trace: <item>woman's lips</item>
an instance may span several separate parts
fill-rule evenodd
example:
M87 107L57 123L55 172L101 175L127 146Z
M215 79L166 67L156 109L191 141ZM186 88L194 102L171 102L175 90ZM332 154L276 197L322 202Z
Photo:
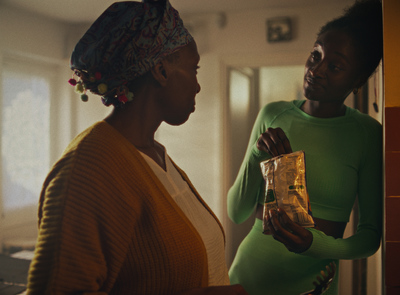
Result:
M309 77L306 77L305 80L307 82L308 86L312 87L313 88L325 88L321 83L317 82L317 80L313 78Z

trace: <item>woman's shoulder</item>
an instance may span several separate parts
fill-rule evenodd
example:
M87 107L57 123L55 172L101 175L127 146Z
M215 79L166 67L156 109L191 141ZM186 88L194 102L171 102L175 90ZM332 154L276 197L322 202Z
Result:
M125 138L106 123L100 122L93 125L75 137L71 142L57 162L55 163L50 171L46 180L47 185L51 184L64 189L72 188L76 191L86 191L81 193L91 197L91 192L95 192L103 194L107 192L111 192L113 187L119 186L118 189L130 187L139 190L145 186L146 165L139 153L133 146L129 144Z
M263 106L263 109L274 111L272 110L279 110L292 108L295 106L296 102L297 101L285 101L281 100L283 101L276 101L268 103Z
M274 117L286 111L287 111L297 107L296 106L297 101L274 101L276 102L272 102L268 103L262 107L260 111L260 115L266 117Z
M69 144L65 150L63 154L72 152L77 153L90 153L93 157L100 156L110 155L111 156L117 154L118 150L122 149L127 146L128 146L127 141L123 136L107 123L104 120L99 122L95 123L77 135Z
M140 159L140 155L130 143L117 131L106 122L101 121L94 124L83 131L73 139L64 151L58 162L59 165L64 167L68 166L74 170L91 170L89 177L100 177L100 175L108 175L107 171L116 170L128 169L129 166L132 171ZM112 177L110 175L106 177Z
M367 131L370 132L381 134L383 128L381 123L376 119L367 114L363 113L358 110L354 109L351 109L352 112L351 115L354 120Z

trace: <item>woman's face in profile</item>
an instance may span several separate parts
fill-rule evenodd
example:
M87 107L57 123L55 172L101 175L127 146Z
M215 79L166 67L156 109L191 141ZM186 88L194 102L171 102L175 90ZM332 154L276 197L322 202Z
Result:
M304 96L311 100L327 102L343 102L353 89L360 87L361 76L360 61L357 48L349 35L341 31L335 30L330 30L320 35L316 41L310 55L306 61L303 88Z
M199 67L198 65L200 58L197 48L196 43L193 41L179 50L177 60L171 62L173 70L171 71L165 97L166 99L162 101L164 113L164 121L169 124L174 125L180 125L187 121L190 115L195 109L195 96L200 90L200 86L197 80L197 71Z

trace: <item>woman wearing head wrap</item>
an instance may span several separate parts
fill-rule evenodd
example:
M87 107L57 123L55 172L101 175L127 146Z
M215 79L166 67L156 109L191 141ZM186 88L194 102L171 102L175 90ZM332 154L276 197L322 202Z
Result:
M313 282L323 269L333 261L338 265L340 259L360 259L374 254L379 248L382 230L382 126L374 119L344 104L346 97L360 88L374 72L382 57L383 44L382 31L382 8L379 0L360 0L346 10L345 14L322 27L306 62L303 89L305 100L283 101L268 104L262 108L255 122L244 160L234 184L228 192L228 214L235 223L242 223L256 210L256 219L253 227L239 247L229 273L232 283L239 283L252 295L261 294L292 295L302 293L313 288ZM266 224L272 235L263 235L263 206L265 198L264 180L260 171L260 162L275 156L301 150L305 151L307 188L316 227L305 229L291 220L283 209L272 210L266 214ZM357 230L351 237L342 238L356 198L358 199L359 216ZM325 294L338 294L338 275L336 275Z
M230 286L224 256L224 233L218 219L201 198L185 174L168 156L165 148L154 139L154 134L162 121L175 125L183 124L194 110L196 94L200 91L197 76L199 57L194 40L183 25L178 13L168 2L117 2L110 6L92 25L75 47L71 59L74 78L70 80L84 101L88 99L87 91L100 95L104 105L114 105L112 113L106 118L85 130L72 141L52 169L44 183L39 206L39 236L28 278L28 294L222 294L244 294L240 286Z

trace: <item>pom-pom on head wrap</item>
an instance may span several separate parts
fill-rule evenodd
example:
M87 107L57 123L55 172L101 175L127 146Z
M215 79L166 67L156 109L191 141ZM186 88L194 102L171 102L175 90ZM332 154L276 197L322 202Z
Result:
M177 10L172 7L168 0L146 1L140 2L130 1L114 3L102 13L76 45L71 57L71 68L78 80L72 79L68 81L84 96L87 90L95 94L101 95L103 103L107 106L111 104L118 106L132 99L133 95L126 86L127 83L145 74L161 60L191 42L193 38L184 26Z

